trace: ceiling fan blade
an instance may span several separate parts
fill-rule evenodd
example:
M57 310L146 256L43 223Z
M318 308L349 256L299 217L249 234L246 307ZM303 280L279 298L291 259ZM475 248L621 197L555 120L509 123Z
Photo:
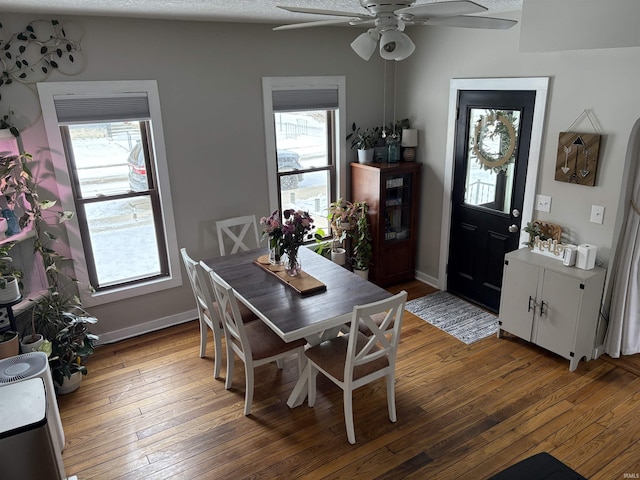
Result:
M305 28L333 25L347 25L353 20L359 20L357 19L347 19L345 20L330 20L316 21L301 23L283 25L273 28L274 31Z
M455 27L486 29L508 29L519 22L512 20L488 17L458 16L454 16L452 17L432 18L424 21L422 25L431 25Z
M394 14L400 16L411 15L415 17L431 18L436 17L446 17L462 15L485 12L488 9L483 6L467 0L456 0L454 1L448 1L416 5L404 8L394 11Z
M322 15L352 17L350 18L367 16L366 12L357 13L351 12L339 11L320 9L309 8L288 6L281 6L279 5L276 7L290 12L297 13L315 14Z

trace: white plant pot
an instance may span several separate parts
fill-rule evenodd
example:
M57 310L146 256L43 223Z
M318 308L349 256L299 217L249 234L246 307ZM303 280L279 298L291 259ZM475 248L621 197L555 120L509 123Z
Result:
M45 340L41 334L35 334L35 339L32 338L32 335L27 336L22 338L20 342L22 349L22 353L37 352Z
M55 381L55 389L58 394L65 394L73 392L79 388L83 377L82 372L78 371L71 374L71 378L63 377L63 382L61 386Z
M0 288L0 304L5 304L14 302L20 298L20 292L18 282L15 277L7 277L5 288Z
M368 280L368 277L369 269L362 270L356 269L354 269L353 272L357 275L365 280Z
M344 266L346 262L346 250L343 248L337 248L331 251L331 260L335 263L339 265Z
M364 150L359 149L358 152L358 159L359 163L363 163L367 164L369 163L373 163L374 155L374 149L370 149Z

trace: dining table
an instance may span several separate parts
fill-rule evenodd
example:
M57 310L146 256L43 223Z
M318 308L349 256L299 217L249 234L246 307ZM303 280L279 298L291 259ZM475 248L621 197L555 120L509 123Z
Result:
M310 276L320 286L308 292L302 292L290 285L286 276L275 275L263 261L269 250L262 248L254 249L205 260L206 264L234 289L236 297L252 311L287 343L304 337L311 346L334 337L350 323L354 306L367 304L389 298L390 293L306 247L301 247L298 253L304 275ZM292 408L302 404L307 396L308 366L306 362L304 368L287 402L288 406Z

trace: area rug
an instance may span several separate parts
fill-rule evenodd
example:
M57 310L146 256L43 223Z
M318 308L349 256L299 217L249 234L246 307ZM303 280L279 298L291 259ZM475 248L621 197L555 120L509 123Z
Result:
M406 310L458 339L468 345L498 332L498 320L497 316L447 292L438 292L406 302Z

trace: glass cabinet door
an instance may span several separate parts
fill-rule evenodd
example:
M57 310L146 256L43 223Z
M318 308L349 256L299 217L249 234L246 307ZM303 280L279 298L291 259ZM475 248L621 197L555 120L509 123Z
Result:
M391 241L404 240L410 238L411 219L412 181L413 174L409 173L389 175L386 179L384 186L385 190L384 217L385 222L384 237L385 241Z

